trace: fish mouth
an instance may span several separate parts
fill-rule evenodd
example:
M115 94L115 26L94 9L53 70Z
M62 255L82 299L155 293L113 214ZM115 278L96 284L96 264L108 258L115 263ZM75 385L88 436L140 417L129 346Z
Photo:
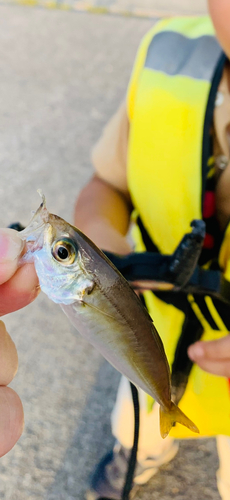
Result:
M24 244L24 249L21 257L19 261L19 266L29 262L33 262L35 257L35 253L43 249L44 246L48 251L58 233L61 239L69 236L68 224L62 219L54 214L50 214L46 206L46 200L44 195L39 189L38 192L42 199L42 201L38 209L34 213L27 227L18 233Z
M42 198L42 202L39 207L33 215L33 216L27 227L19 233L20 238L24 241L25 245L24 249L24 253L21 258L19 264L24 264L25 262L29 262L33 261L33 256L32 254L39 250L41 250L44 244L44 236L45 230L49 224L49 213L46 206L46 202L45 197L40 190L37 191Z

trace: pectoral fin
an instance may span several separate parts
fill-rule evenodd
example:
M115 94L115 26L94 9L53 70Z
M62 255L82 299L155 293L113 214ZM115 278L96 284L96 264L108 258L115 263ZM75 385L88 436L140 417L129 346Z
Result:
M98 313L111 319L112 319L117 322L117 318L106 312L96 306L89 303L84 300L82 300L79 302L83 305L82 306L88 307L92 309ZM76 308L75 308L76 310L78 309Z

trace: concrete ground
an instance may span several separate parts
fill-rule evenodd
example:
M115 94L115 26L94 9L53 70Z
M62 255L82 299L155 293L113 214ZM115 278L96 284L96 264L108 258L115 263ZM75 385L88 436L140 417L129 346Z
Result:
M4 5L0 5L0 195L1 204L0 226L7 226L10 222L18 220L25 224L29 221L31 209L36 209L40 200L35 190L41 187L46 195L48 208L71 222L74 202L78 192L91 174L90 152L104 125L124 96L135 52L141 37L153 23L149 20L78 13ZM99 354L78 335L58 307L41 294L35 302L25 309L6 317L6 324L17 346L19 354L19 371L12 385L21 396L25 411L25 428L23 436L11 452L0 460L0 500L83 500L89 474L97 461L111 445L109 418L120 375L104 361ZM136 500L187 500L190 496L197 500L219 500L214 473L218 466L215 442L211 440L184 441L175 460L163 468L139 494Z

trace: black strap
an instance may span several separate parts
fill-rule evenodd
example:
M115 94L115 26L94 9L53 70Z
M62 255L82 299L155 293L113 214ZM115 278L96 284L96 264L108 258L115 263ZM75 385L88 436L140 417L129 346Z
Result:
M104 252L107 256L125 277L128 281L143 280L148 280L163 281L171 283L180 288L184 287L188 283L196 268L201 251L205 234L205 223L201 220L193 220L191 223L192 231L184 235L175 251L172 255L163 255L158 252L153 250L145 252L130 254L122 257L109 252Z
M129 500L129 495L131 491L133 484L133 479L135 471L137 453L139 436L139 422L140 414L138 392L135 386L131 383L130 383L132 395L134 410L134 435L133 446L130 455L129 463L127 473L126 479L122 494L121 500Z
M191 293L196 293L200 295L209 295L214 299L218 299L228 304L230 303L230 282L226 280L220 270L213 270L215 269L206 270L196 266L188 282L181 287L177 285L170 275L169 267L172 261L172 257L168 255L155 254L150 252L134 253L121 257L117 255L105 252L111 261L121 273L131 284L140 281L146 284L146 289L152 289L156 294L161 288L157 288L157 282L163 282L170 283L175 286L170 292L171 296L179 291L186 294ZM151 282L156 283L151 288ZM143 283L142 290L145 287Z
M215 269L204 269L199 266L198 262L202 247L205 230L205 223L201 220L195 220L191 222L192 229L191 233L185 234L175 251L172 255L163 255L157 252L151 251L130 254L125 256L121 256L108 252L104 252L125 278L135 287L135 282L140 281L143 285L139 288L151 289L156 292L162 289L157 286L157 282L172 284L171 294L179 291L186 294L190 293L194 294L205 295L207 294L226 303L230 304L230 283L225 279L217 265Z
M224 66L227 60L226 55L222 52L219 58L213 77L208 99L205 116L203 134L202 147L202 205L203 203L205 190L207 178L208 168L208 160L213 153L212 150L213 150L212 141L210 134L210 129L212 125L215 102L217 92L221 78L222 78Z

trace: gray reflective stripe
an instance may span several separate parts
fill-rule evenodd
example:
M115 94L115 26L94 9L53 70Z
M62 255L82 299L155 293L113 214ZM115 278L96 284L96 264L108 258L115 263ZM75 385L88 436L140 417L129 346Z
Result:
M217 62L222 52L222 50L214 36L206 35L196 38L188 38L178 33L171 31L159 32L154 36L149 46L145 63L145 67L171 75L182 75L191 77L197 79L211 81Z

